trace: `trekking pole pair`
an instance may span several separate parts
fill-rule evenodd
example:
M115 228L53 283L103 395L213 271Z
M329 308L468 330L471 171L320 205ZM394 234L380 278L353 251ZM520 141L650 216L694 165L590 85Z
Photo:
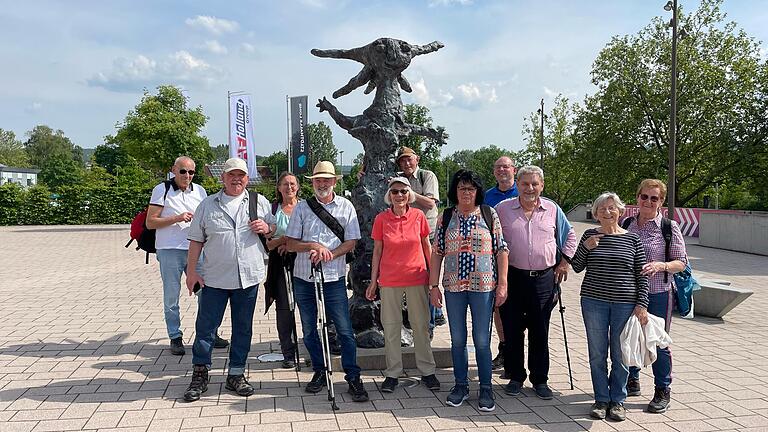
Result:
M323 353L323 360L325 368L325 375L328 391L328 399L331 403L332 410L338 410L339 408L336 403L334 389L331 350L328 331L329 324L326 318L326 312L324 300L324 277L322 269L322 264L320 262L312 265L313 276L318 315L318 321L317 326Z
M566 356L571 390L575 389L574 388L572 372L568 345L567 338L564 315L566 308L563 304L562 299L561 291L561 287L558 282L555 286L561 319Z

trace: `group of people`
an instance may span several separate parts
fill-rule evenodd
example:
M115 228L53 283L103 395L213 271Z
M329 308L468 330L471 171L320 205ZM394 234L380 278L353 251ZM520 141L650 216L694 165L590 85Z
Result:
M400 147L395 159L401 171L389 180L384 202L388 207L375 217L371 235L374 245L367 299L380 301L387 367L380 391L393 393L403 372L401 336L404 299L414 342L416 364L426 388L440 390L430 339L445 304L450 332L454 382L445 404L458 407L469 398L467 310L471 315L471 329L479 379L478 409L487 412L495 409L491 370L503 367L504 393L518 396L528 378L537 397L550 400L548 331L551 314L571 265L576 272L587 271L580 291L595 401L589 413L595 418L625 419L625 397L640 394L639 370L626 368L621 359L620 332L633 313L644 324L649 313L662 318L669 332L675 274L687 265L684 240L676 223L671 223L673 235L668 249L661 228L666 186L659 180L644 180L637 191L639 214L624 228L618 225L626 206L616 194L606 193L595 199L592 210L601 226L585 231L580 243L560 206L543 196L544 172L536 165L516 169L511 157L500 157L493 166L497 184L486 191L478 174L464 169L455 173L447 190L450 206L438 215L438 187L436 174L418 167L419 158L412 149ZM368 401L356 359L356 344L348 309L345 256L361 237L356 211L350 201L332 192L339 177L332 162L319 161L310 177L314 193L306 201L298 198L299 178L286 172L278 178L276 202L271 205L263 196L247 192L247 168L244 160L233 158L225 163L220 193L207 197L201 186L191 183L195 162L182 156L174 163L172 187L158 185L153 192L146 226L157 229L157 247L164 289L165 317L173 354L184 354L178 307L181 274L186 271L188 291L199 293L192 380L183 398L194 402L207 390L212 350L228 343L217 334L228 301L232 312L232 338L226 388L246 397L254 392L244 375L258 285L264 284L268 303L275 303L283 367L292 368L297 347L292 336L294 321L287 295L289 282L299 309L305 344L315 373L304 389L317 394L327 383L317 320L313 266L322 264L324 302L328 319L334 323L341 348L341 360L352 401ZM656 392L648 408L650 412L665 412L670 403L671 355L666 347L653 365ZM490 340L494 325L500 339L498 356L492 360ZM328 227L329 214L342 229ZM528 336L527 366L525 360L525 332Z

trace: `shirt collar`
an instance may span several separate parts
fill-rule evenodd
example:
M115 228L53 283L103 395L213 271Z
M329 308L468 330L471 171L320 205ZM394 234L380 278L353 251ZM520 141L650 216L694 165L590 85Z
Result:
M511 204L514 209L522 208L522 206L520 202L520 197L515 197L511 199ZM547 210L547 209L544 205L543 207L543 202L544 198L540 197L539 198L539 202L538 209Z
M180 188L179 186L176 182L176 177L174 177L169 181L171 182L171 186L174 191L178 191ZM190 184L187 189L188 190L182 191L184 192L193 191L194 183L190 181Z

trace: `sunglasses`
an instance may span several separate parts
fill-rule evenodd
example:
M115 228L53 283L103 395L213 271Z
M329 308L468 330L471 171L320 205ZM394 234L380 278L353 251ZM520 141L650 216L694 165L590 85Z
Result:
M401 194L399 195L404 195L408 194L409 190L410 189L390 189L390 193L394 195Z
M184 174L195 175L196 171L195 170L179 169L179 173L183 175Z
M646 194L640 194L639 197L642 200L649 200L649 198L651 202L657 202L661 199L660 198L659 196L650 196Z

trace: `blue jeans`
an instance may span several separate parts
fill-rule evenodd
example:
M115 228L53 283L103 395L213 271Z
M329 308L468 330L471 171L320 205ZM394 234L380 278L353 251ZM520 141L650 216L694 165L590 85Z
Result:
M360 368L356 362L356 342L351 323L346 288L345 277L336 281L324 283L323 292L327 322L334 323L336 330L336 336L341 346L341 354L342 366L346 374L344 378L348 381L356 379L360 376ZM318 314L314 282L307 282L294 276L293 284L295 299L299 309L303 333L303 340L311 359L314 372L325 372L324 357L318 331Z
M467 291L457 292L445 291L445 305L449 320L449 326L451 338L451 350L454 373L455 385L460 386L468 386L467 319L467 308L469 308L472 319L472 335L478 369L479 380L481 388L491 388L491 382L492 364L490 342L490 328L495 297L495 292L471 292Z
M168 335L171 340L183 336L181 325L179 305L179 301L181 286L181 275L186 271L188 251L180 249L158 249L156 253L156 257L159 263L161 277L163 284L163 302L164 316Z
M201 364L206 365L210 370L214 339L214 330L220 326L228 301L230 305L232 328L232 335L229 356L229 375L240 375L244 373L252 339L252 325L258 289L258 284L245 289L222 289L205 286L200 292L200 303L196 323L196 335L193 347L193 364L197 365Z
M635 308L634 304L611 302L582 297L581 301L582 311L587 337L589 360L592 383L596 402L607 402L623 403L627 396L626 384L629 372L622 359L620 334ZM610 346L610 353L611 363L610 376L608 372L607 361Z
M655 387L663 389L670 388L672 381L672 358L670 349L668 348L657 348L657 359L652 365ZM665 320L665 330L669 334L671 324L672 312L674 305L674 290L662 293L649 294L649 300L648 313L652 314ZM632 367L630 373L631 378L639 379L640 368Z

